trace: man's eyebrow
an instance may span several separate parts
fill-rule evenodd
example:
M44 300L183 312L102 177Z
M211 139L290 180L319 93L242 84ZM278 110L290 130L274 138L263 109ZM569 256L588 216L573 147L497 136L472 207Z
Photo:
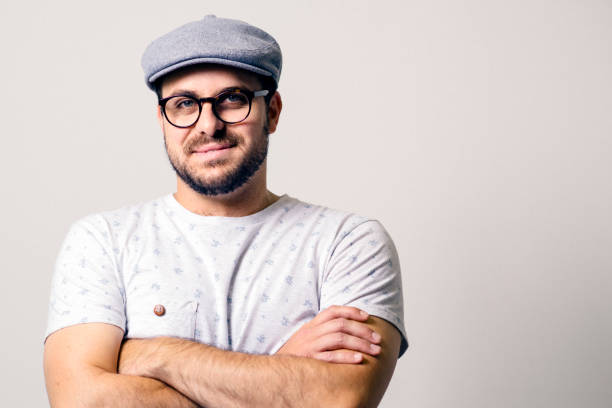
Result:
M237 90L237 89L242 90L249 90L250 92L250 87L249 87L245 85L244 86L238 85L234 85L236 86L232 86L221 89L217 94L224 93L222 92Z
M198 97L196 93L190 90L184 89L177 89L179 90L175 90L169 95L166 97L181 96L189 96L197 98Z
M194 91L187 89L176 89L169 95L166 97L181 96L190 96L196 98L201 98ZM223 88L217 91L213 96L219 95L221 93L228 91L232 91L237 89L244 90L250 90L249 86L238 84Z

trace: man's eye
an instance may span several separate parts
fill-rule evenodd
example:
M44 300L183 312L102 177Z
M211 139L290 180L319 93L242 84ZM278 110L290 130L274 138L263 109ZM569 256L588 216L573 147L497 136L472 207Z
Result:
M219 97L218 103L223 106L237 105L240 106L244 105L248 105L248 98L244 94L237 92L232 92Z
M187 98L183 98L176 101L175 106L175 108L180 109L190 109L194 107L196 102L192 99Z
M175 97L168 100L166 105L166 109L173 111L177 111L190 112L197 109L198 105L197 101L192 98L186 97Z

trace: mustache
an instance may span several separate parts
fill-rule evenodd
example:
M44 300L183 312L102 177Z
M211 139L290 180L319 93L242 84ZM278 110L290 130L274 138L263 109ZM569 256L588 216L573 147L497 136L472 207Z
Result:
M187 155L200 146L202 146L211 143L228 143L232 145L236 145L243 141L241 137L231 132L227 132L226 128L217 130L212 136L202 135L204 134L198 134L191 139L187 141L184 147L184 153Z

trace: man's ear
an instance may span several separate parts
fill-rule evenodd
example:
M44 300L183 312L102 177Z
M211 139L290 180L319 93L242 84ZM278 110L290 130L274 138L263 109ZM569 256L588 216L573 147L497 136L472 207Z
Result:
M279 119L282 108L282 100L279 92L275 92L275 93L270 100L267 114L268 118L268 125L269 133L273 133L276 129Z

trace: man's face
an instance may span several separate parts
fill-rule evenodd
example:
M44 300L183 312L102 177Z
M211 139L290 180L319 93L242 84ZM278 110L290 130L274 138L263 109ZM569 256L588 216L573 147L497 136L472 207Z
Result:
M269 122L264 97L253 98L250 115L243 121L235 124L225 124L213 115L211 102L203 104L201 116L195 124L188 128L178 128L167 122L159 109L158 116L163 130L166 149L170 161L178 176L195 191L205 195L216 195L230 193L246 183L257 171L265 161L268 147ZM171 74L164 79L161 89L162 98L189 93L199 98L214 97L227 88L238 88L254 91L262 89L260 83L255 76L240 70L210 65L194 67ZM276 128L276 117L272 117L272 131Z

